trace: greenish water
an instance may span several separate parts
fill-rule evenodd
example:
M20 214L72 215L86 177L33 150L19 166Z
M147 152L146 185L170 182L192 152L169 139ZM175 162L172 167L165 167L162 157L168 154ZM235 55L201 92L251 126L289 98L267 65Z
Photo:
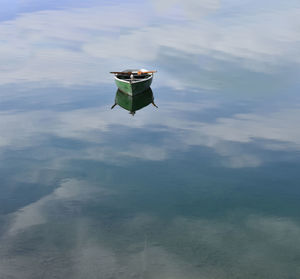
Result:
M182 3L174 1L124 2L62 1L58 4L48 1L42 4L37 1L4 2L5 12L0 12L0 73L0 279L21 278L220 278L300 278L300 244L300 147L299 48L300 5L295 1L275 1L271 3L227 1L191 1ZM126 68L146 68L159 71L154 77L152 89L156 107L150 103L132 115L120 106L110 107L115 103L116 87L109 71L118 71Z

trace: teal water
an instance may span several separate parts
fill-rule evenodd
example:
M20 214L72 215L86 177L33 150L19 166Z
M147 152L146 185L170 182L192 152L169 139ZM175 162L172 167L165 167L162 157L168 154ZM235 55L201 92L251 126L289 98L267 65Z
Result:
M297 1L247 2L241 4L236 0L123 2L64 1L58 4L51 1L4 1L0 17L0 130L0 279L23 278L220 278L300 278L300 245L300 149L299 44L300 5ZM134 116L120 106L110 110L115 101L116 87L110 72L127 68L146 68L159 71L154 77L152 88L156 108L151 104L137 111Z

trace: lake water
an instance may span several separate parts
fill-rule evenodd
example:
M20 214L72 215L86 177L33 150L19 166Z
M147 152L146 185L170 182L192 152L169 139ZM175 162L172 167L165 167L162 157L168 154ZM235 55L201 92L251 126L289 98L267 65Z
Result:
M2 0L0 15L0 175L0 279L71 278L142 278L231 279L238 278L291 279L300 277L300 82L300 1L269 1L205 0L98 1ZM118 105L112 110L117 89L110 71L119 71L128 68L144 68L156 71L152 86L154 101L158 108L150 104L132 115Z

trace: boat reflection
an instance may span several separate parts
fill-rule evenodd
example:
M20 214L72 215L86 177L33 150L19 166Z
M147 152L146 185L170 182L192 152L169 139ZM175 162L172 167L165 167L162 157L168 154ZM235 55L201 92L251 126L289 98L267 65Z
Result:
M147 90L139 94L134 96L130 96L130 95L124 93L118 89L116 93L114 105L110 108L112 109L117 105L128 111L131 115L135 115L136 111L141 109L151 104L157 108L158 108L154 102L154 98L153 93L151 88L148 88Z

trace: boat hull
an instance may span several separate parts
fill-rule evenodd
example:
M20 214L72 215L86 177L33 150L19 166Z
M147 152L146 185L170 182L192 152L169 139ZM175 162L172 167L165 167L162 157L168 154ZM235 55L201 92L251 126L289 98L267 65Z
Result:
M135 81L131 82L121 80L117 78L115 78L115 82L119 90L126 94L131 95L129 96L134 96L143 92L147 90L150 86L152 82L153 76L150 77L150 78L143 80L139 81Z
M123 108L131 112L139 110L145 107L154 101L153 93L150 87L140 94L135 95L137 96L128 96L130 95L124 93L118 89L116 93L115 102L117 104Z

